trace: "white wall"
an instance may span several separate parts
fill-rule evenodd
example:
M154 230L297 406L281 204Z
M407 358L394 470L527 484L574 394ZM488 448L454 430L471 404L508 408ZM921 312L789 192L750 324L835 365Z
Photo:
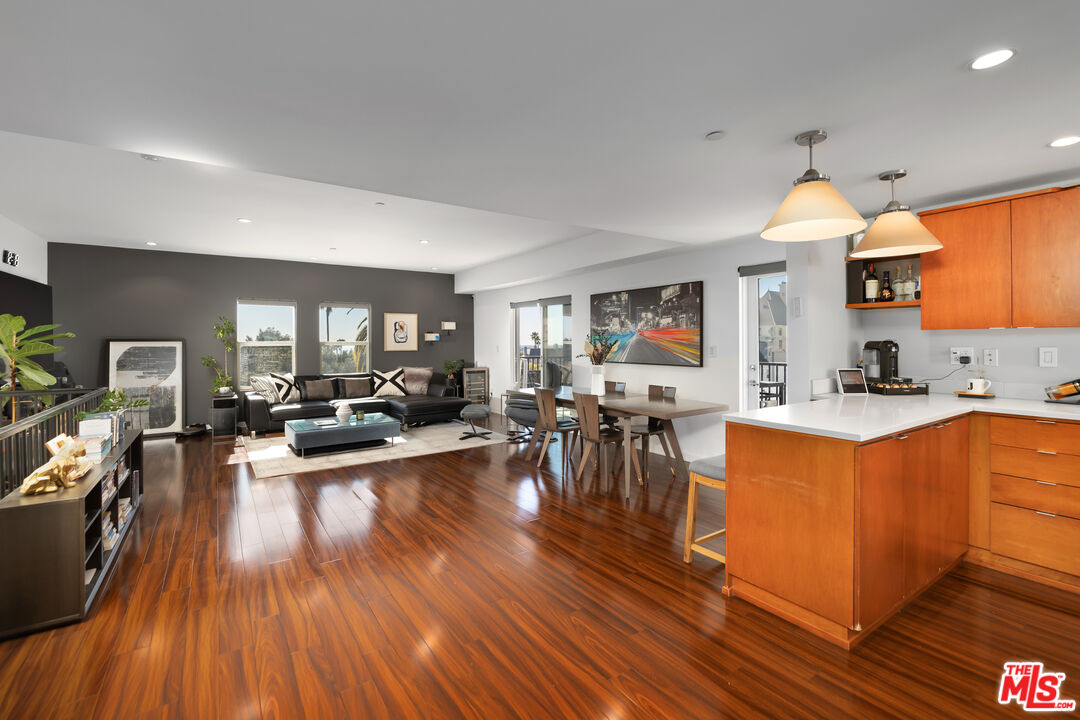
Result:
M648 384L676 385L680 396L724 403L737 410L740 396L739 266L784 260L785 247L754 238L598 271L503 289L479 292L474 295L476 364L490 368L492 391L496 398L512 385L516 349L513 315L509 304L570 294L573 306L573 354L580 354L589 328L589 302L591 294L682 282L703 280L704 368L607 364L606 379L628 382L628 390L643 392ZM724 443L723 421L719 414L676 420L676 425L684 455L690 459L723 453ZM716 356L709 353L715 346Z
M40 283L46 284L48 280L47 267L47 241L23 227L0 215L0 250L10 250L20 255L20 265L16 267L0 264L0 272L6 272L25 277Z

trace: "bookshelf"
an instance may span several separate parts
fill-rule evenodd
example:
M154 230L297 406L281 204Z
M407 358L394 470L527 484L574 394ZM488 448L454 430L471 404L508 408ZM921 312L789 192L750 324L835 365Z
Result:
M86 617L107 581L140 506L143 492L143 432L129 430L121 441L74 487L43 495L23 496L17 490L0 501L0 546L8 548L7 559L0 566L0 638L26 633Z

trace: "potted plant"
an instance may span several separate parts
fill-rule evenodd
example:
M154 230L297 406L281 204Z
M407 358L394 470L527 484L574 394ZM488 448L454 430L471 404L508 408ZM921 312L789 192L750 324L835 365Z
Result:
M606 329L601 328L592 330L585 343L585 353L577 357L586 357L590 360L592 372L590 386L591 393L600 396L605 395L605 389L604 364L618 343Z
M215 357L211 355L203 356L201 360L202 365L213 370L215 374L210 390L212 394L221 394L226 395L232 392L232 377L228 375L229 361L229 354L235 350L236 346L235 325L230 319L220 315L218 321L212 327L215 337L221 341L224 347L225 357L224 366L220 365Z
M6 382L0 387L0 391L6 390L13 391L19 386L24 390L43 390L56 383L56 378L30 358L37 355L56 353L64 348L47 342L54 339L74 338L75 334L70 332L52 333L60 324L40 325L27 330L25 317L2 313L0 317L0 358L7 367ZM11 405L11 423L18 421L18 402L12 396Z
M455 377L457 373L461 372L464 366L464 360L448 360L444 362L443 367L444 372L447 376L448 387L455 388L455 395L457 385Z

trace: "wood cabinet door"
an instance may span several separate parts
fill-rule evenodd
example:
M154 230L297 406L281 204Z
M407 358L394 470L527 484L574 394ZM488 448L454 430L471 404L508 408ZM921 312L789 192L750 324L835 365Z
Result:
M939 472L935 459L939 453L939 435L933 427L907 433L903 470L903 493L902 497L904 549L904 595L910 596L922 589L936 575L940 560L944 552L940 528L942 518Z
M860 627L868 627L903 600L905 591L904 578L904 469L909 441L901 436L861 446L856 451L858 537L856 620Z
M923 329L951 329L1009 327L1013 325L1012 306L1013 302L1010 215L1010 202L1001 202L930 214L921 218L923 223L943 244L943 249L921 255L921 320Z
M937 429L939 454L937 459L940 472L937 477L941 499L941 514L943 535L942 554L939 565L942 569L964 554L968 550L970 485L969 480L969 417L962 417L947 422Z
M1061 191L1018 199L1011 202L1012 243L1012 287L1013 325L1020 327L1080 327L1080 192L1080 187Z

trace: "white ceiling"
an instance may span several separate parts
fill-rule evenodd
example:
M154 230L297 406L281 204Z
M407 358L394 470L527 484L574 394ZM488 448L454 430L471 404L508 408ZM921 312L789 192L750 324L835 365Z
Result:
M40 1L4 5L0 22L0 130L175 158L542 220L459 215L460 227L445 240L465 259L438 258L438 266L453 269L599 229L688 243L711 242L758 232L807 163L791 140L798 131L826 127L832 138L816 152L817 166L867 215L884 205L888 190L874 179L879 171L904 166L912 175L897 186L900 197L917 206L1078 175L1080 147L1051 151L1048 140L1080 132L1079 63L1080 4L1072 0L912 0L896 3L837 0L731 3L708 0L594 0L300 3L284 1L148 3ZM255 254L264 236L213 223L253 212L229 203L247 199L271 214L243 230L266 230L282 246L315 237L363 237L397 242L438 232L450 210L411 206L389 227L360 209L371 197L214 168L181 170L147 162L136 171L112 156L88 157L78 171L98 185L94 202L83 201L86 183L64 180L68 166L39 168L37 193L18 192L26 166L9 158L0 142L0 212L46 236L92 242L135 241L154 231L185 247L208 242L233 254ZM1016 47L1016 59L979 74L965 68L970 58L995 47ZM188 205L168 208L172 183L184 186ZM276 207L289 211L279 234L270 232ZM492 244L469 256L470 231ZM706 143L702 136L714 128L727 131L726 140ZM314 231L327 204L340 210ZM140 214L133 210L155 193L160 198ZM219 180L226 189L199 191Z

